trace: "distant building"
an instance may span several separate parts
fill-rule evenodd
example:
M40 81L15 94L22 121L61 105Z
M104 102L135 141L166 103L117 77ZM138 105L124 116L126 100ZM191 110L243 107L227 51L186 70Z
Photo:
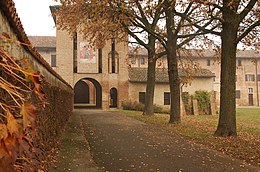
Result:
M44 58L51 66L54 70L56 66L56 37L52 36L30 36L28 37L31 43L36 49Z
M237 106L259 106L259 94L260 88L259 90L260 72L260 51L244 50L237 50L237 60L236 83L236 102ZM213 85L213 89L215 93L217 103L219 106L220 98L220 58L216 55L214 51L206 50L203 51L189 50L188 53L181 52L180 55L182 60L188 59L192 61L193 64L197 64L203 69L207 69L215 74ZM143 67L141 68L147 67L147 53L144 49L140 49L136 54L130 56L130 66L133 67ZM167 68L167 60L165 56L157 60L157 68ZM205 84L209 84L206 81Z
M30 37L31 42L36 48L46 59L51 65L74 89L75 96L74 99L76 105L81 106L88 106L105 109L112 107L121 107L123 101L128 100L144 103L145 92L147 76L147 51L144 49L139 49L137 53L129 53L129 49L127 43L121 43L116 40L112 40L108 41L103 49L96 49L83 39L83 36L76 32L72 39L66 31L57 30L56 45L54 44L55 37ZM209 50L198 52L191 49L189 53L180 53L182 61L186 60L201 67L193 73L193 77L192 81L188 83L182 82L181 91L192 94L197 90L205 90L212 92L218 105L220 100L220 63L214 52ZM258 81L260 81L260 61L259 52L249 51L238 51L237 56L237 77L236 100L238 106L249 106L258 105L259 100ZM169 86L167 64L167 58L163 57L157 60L155 97L154 103L165 108L169 108L170 100ZM180 77L186 77L180 68ZM56 7L51 7L51 10L55 10ZM56 46L56 52L54 51Z

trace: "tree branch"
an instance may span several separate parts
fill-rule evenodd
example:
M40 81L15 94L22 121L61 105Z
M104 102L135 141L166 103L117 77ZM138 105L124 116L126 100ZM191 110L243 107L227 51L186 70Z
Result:
M239 15L240 17L240 21L242 21L245 17L252 9L256 3L258 1L256 0L250 0L250 1L246 7L244 9Z
M237 38L236 43L240 42L246 35L249 35L247 34L255 28L255 27L260 26L260 20L257 21L249 27Z

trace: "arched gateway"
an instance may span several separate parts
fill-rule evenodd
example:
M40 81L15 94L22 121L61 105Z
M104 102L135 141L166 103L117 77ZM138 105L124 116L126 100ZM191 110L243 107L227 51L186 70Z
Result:
M102 108L102 88L99 82L96 80L92 78L82 78L75 84L74 89L74 106L80 108Z

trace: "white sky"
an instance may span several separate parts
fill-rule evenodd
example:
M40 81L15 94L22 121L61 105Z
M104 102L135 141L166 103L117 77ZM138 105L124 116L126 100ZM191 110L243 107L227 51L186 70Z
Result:
M54 22L50 11L49 6L57 4L57 3L52 0L13 0L15 4L16 9L21 21L25 31L28 36L54 36L56 35L56 31Z

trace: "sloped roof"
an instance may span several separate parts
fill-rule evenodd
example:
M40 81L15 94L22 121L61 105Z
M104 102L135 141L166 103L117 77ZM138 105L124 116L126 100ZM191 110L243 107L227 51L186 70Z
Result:
M216 52L211 49L206 49L202 50L196 49L181 49L180 51L180 55L183 56L192 56L192 57L197 59L198 58L212 58L220 55L216 53ZM260 51L248 50L237 50L237 54L236 52L237 58L260 58ZM144 48L140 48L136 50L134 51L136 52L129 51L129 53L130 55L136 53L136 55L146 56L148 55L148 51Z
M16 11L15 5L13 1L11 0L0 0L0 9L4 14L7 19L8 22L14 33L19 41L29 45L31 44L25 32L19 17ZM44 59L40 54L34 47L30 46L24 46L24 49L31 53L32 55L35 59L37 61L41 64L51 73L60 80L67 85L71 87L58 73L54 71L51 67Z
M38 47L51 48L55 48L56 46L56 37L54 36L30 36L28 37L31 43L34 47Z
M132 82L146 82L147 80L147 68L130 68L129 71L129 81ZM157 68L156 71L156 79L155 79L157 83L168 83L169 81L168 74L168 70L165 68ZM199 69L195 71L193 75L194 78L208 78L215 77L215 74L210 71L211 70L205 69ZM181 69L179 69L179 76L181 77L185 77L185 74L183 70Z

